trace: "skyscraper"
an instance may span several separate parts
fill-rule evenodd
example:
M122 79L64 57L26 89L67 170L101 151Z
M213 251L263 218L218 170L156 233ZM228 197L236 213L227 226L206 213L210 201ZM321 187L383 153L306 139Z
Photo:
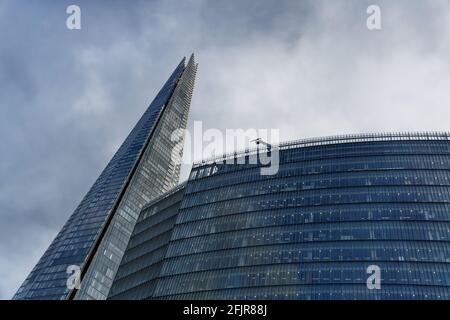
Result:
M178 65L136 125L51 244L12 299L105 299L109 291L141 209L148 202L175 186L179 179L183 142L183 136L173 133L186 128L188 115L197 67L193 54L186 65L184 58ZM70 270L79 270L81 277L81 288L73 289L67 284L71 274L67 272L70 265Z
M200 162L193 166L188 182L144 207L128 246L109 295L109 299L315 299L371 299L409 299L450 300L450 133L393 133L340 136L300 140L279 144L279 171L273 175L261 175L261 165L236 160L255 156L254 150Z

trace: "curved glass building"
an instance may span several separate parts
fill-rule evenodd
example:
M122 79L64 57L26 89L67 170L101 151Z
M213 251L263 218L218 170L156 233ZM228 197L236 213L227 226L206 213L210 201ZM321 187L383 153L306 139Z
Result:
M145 291L145 281L127 281L127 277L151 267L144 261L137 266L132 260L140 259L137 254L130 260L128 248L118 274L127 275L120 279L120 294L116 298L128 299L127 292L136 292L135 287L140 286L140 294L132 298L175 299L450 299L450 133L404 133L343 136L296 141L284 144L270 150L271 155L277 152L279 167L275 175L261 175L261 166L250 161L266 150L260 149L195 164L178 205L176 219L160 265L156 283L152 275L151 290ZM130 243L136 245L136 236L144 243L143 227L133 233ZM126 272L134 264L134 272Z

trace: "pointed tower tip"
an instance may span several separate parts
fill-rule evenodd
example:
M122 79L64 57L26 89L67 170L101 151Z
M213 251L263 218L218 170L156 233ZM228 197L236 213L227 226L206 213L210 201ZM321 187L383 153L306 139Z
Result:
M190 54L189 62L191 62L191 60L194 64L195 60L195 56L193 51L191 55Z

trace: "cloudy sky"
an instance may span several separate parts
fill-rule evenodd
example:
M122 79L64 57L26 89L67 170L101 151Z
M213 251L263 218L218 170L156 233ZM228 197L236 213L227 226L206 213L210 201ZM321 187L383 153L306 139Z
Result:
M20 1L0 0L0 299L10 299L147 106L180 59L194 51L200 66L191 109L189 127L197 120L203 120L203 128L279 128L281 140L348 133L419 130L448 130L450 114L450 4L448 0L414 1L343 0L315 1L224 0L206 1ZM382 30L370 31L366 28L367 8L372 3L381 7ZM81 7L81 30L67 30L66 25L66 7L74 3Z

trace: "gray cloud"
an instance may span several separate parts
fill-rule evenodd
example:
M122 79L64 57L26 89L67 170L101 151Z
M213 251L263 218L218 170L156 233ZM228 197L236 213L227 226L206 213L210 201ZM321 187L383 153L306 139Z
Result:
M118 1L0 2L0 298L10 298L44 251L182 56L194 51L200 64L190 118L190 128L194 120L202 120L205 128L279 128L282 140L314 136L373 131L447 130L450 74L450 4L446 1L266 1L191 1ZM72 3L80 4L82 11L82 31L68 31L65 26L65 8ZM366 27L366 7L373 3L379 4L382 10L383 30L369 32Z

